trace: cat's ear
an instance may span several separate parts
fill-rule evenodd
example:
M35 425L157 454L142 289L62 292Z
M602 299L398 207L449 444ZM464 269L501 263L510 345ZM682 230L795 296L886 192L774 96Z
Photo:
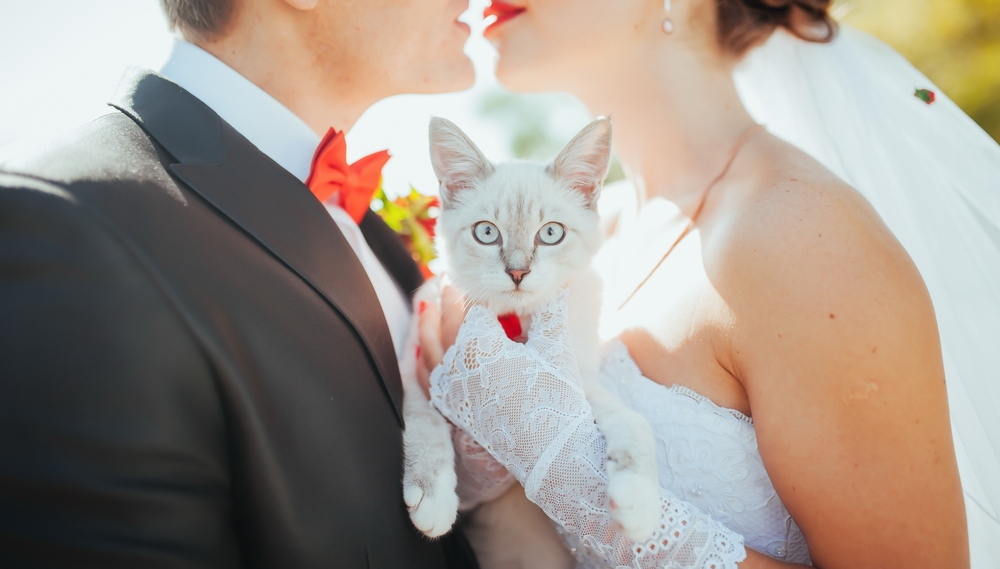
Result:
M454 205L457 194L471 187L478 181L493 173L494 166L459 127L450 121L435 116L430 122L429 131L431 160L435 172L440 182L440 190L443 208L447 209Z
M589 124L564 147L549 168L549 172L557 179L583 194L589 207L595 207L603 181L607 174L611 158L612 124L609 118L600 117Z

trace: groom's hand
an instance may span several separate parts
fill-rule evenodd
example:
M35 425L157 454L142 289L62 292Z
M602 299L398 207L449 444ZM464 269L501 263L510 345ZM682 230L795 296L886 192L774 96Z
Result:
M425 393L429 392L430 372L442 361L444 352L455 342L459 328L464 320L467 308L464 296L456 289L450 286L445 286L442 291L440 305L422 301L418 307L419 355L417 362L417 378Z

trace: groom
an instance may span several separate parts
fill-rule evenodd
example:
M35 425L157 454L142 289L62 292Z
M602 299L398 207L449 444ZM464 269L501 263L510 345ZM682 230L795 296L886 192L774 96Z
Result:
M461 51L469 29L455 20L466 7L465 0L161 0L167 16L183 37L162 72L130 71L119 87L110 113L31 154L0 167L0 567L260 567L435 568L476 566L460 536L430 542L412 528L402 499L401 386L396 360L409 321L408 296L420 282L419 272L395 235L371 211L346 212L340 200L307 187L311 171L313 154L329 127L347 131L370 104L396 93L454 91L472 84L472 67Z

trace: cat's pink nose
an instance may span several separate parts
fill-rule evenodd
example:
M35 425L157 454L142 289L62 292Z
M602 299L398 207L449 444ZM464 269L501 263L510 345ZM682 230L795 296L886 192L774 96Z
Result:
M531 270L506 269L506 271L510 276L515 285L519 285L522 281L525 275L527 275Z

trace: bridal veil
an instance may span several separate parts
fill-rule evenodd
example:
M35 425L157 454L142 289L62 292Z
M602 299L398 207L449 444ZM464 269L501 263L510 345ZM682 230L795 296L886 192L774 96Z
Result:
M751 115L775 134L812 155L867 198L912 257L927 284L935 309L941 336L954 439L965 496L974 569L983 569L1000 565L1000 251L1000 146L899 54L875 38L843 25L839 37L829 44L808 43L779 29L766 43L750 52L735 73L738 91Z

